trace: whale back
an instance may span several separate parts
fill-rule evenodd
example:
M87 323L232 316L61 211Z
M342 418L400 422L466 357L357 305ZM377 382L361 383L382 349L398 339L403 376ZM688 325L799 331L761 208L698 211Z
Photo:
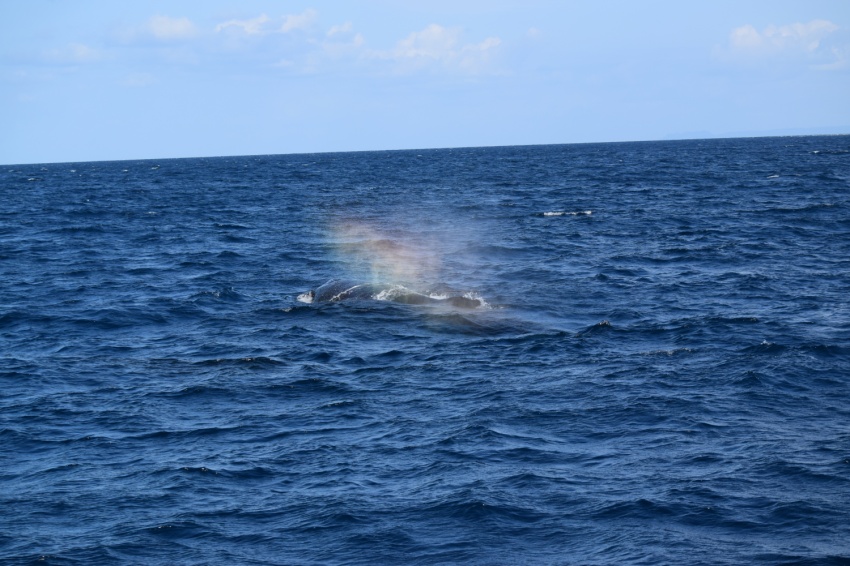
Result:
M310 292L310 302L335 302L345 300L361 300L376 299L387 300L398 303L419 305L426 304L448 304L455 307L471 309L481 306L481 301L459 295L437 298L410 290L400 286L393 286L365 283L359 283L341 279L332 279Z
M373 298L373 289L371 285L365 284L360 284L346 280L332 279L315 289L313 295L313 300L317 302L330 302L348 299L369 299Z

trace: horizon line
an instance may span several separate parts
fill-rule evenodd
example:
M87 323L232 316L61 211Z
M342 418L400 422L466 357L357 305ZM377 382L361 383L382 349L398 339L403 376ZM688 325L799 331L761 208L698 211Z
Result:
M6 163L0 163L0 167L98 163L177 160L184 159L210 159L256 157L312 155L389 152L426 151L442 151L472 149L487 149L517 147L537 147L563 145L587 145L672 142L770 138L811 137L830 137L850 135L850 127L842 128L842 132L822 133L777 133L728 134L712 135L706 131L701 138L699 133L694 133L690 138L688 133L674 134L668 137L653 139L542 143L484 145L480 146L455 146L341 150L305 151L274 153L181 156L83 160Z

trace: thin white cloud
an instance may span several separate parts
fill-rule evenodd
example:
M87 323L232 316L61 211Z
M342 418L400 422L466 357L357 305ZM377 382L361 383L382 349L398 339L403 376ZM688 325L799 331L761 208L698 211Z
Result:
M100 52L95 49L83 44L74 43L69 45L68 52L70 56L74 61L81 62L95 61L101 58Z
M133 73L128 75L127 75L121 83L124 87L138 88L148 86L157 82L156 78L151 73Z
M344 40L337 37L327 39L321 43L323 54L332 58L339 58L347 56L359 56L365 43L365 38L359 33L355 33L349 38Z
M328 37L332 37L338 35L344 34L352 31L353 27L350 21L345 23L337 25L331 27L326 34Z
M295 72L316 72L340 69L341 62L356 63L360 68L380 73L443 72L467 75L478 75L497 71L491 61L503 42L497 37L487 37L480 41L470 42L465 36L462 28L431 24L402 38L393 46L384 50L367 49L365 37L356 30L350 21L344 21L329 27L318 28L319 13L312 8L299 13L275 17L263 14L248 18L222 21L209 29L210 34L204 40L157 50L155 56L179 63L198 63L210 52L227 53L230 61L242 60L276 66ZM123 39L128 42L157 40L163 42L205 35L190 19L157 15L127 32ZM147 78L136 76L123 81L126 86L143 86L149 82ZM76 54L64 57L80 59L95 56L78 48Z
M187 39L196 36L198 32L196 27L190 19L186 18L173 18L166 16L158 15L151 18L148 22L146 27L147 31L157 39L162 40L170 40Z
M527 30L526 35L528 38L535 39L542 37L543 33L540 29L535 27L532 27Z
M134 26L115 29L112 35L113 39L121 43L129 43L146 42L152 40L163 42L171 42L193 38L199 35L198 27L187 17L176 18L162 15L155 15L144 22Z
M730 44L733 49L746 51L773 52L789 49L800 50L807 52L813 52L818 49L823 38L839 29L838 26L826 20L815 20L808 23L797 23L779 27L771 25L760 32L751 25L747 25L734 29L730 35Z
M307 28L317 19L318 13L312 9L306 9L303 13L295 15L286 15L280 29L281 33L288 33L295 30Z
M84 44L76 43L70 43L64 47L56 49L52 49L45 52L45 55L48 60L58 63L74 63L74 64L95 62L104 59L104 54L100 51Z
M323 40L313 42L321 47L324 55L334 58L339 58L347 56L358 55L365 42L363 35L354 31L353 25L349 21L345 23L333 26L327 31ZM317 62L314 56L313 62L314 66Z
M217 25L215 29L216 32L221 32L230 28L234 28L235 30L239 30L248 35L258 35L264 33L267 31L263 29L264 25L270 21L269 17L265 13L255 18L246 20L230 20Z
M385 51L372 51L370 56L376 59L391 60L401 64L403 70L409 70L437 65L446 68L475 73L484 69L491 55L502 42L498 37L490 37L477 44L461 44L462 29L458 28L447 28L434 23L421 30L411 34L398 42L393 49Z
M827 45L830 38L841 28L828 20L814 20L807 23L796 23L780 26L771 25L761 30L749 24L733 29L730 33L727 46L718 53L722 59L746 62L755 62L763 60L798 60L802 58L812 63L815 68L838 68L843 66L845 61L846 47Z
M465 45L460 52L459 64L461 68L471 71L477 71L483 64L487 63L490 57L501 44L501 39L494 37L490 37L477 44Z
M253 35L257 36L275 33L281 33L285 34L296 30L308 28L318 17L318 13L314 9L309 9L300 14L288 14L275 22L264 13L256 18L240 20L235 19L220 23L215 28L216 32L228 31L233 32L240 32L246 35Z
M818 70L829 71L844 69L850 67L850 43L845 43L844 45L836 46L829 49L829 53L832 59L831 61L826 62L814 65L813 68Z
M433 60L450 59L456 56L457 50L457 45L461 31L459 28L448 29L436 24L431 24L421 31L412 33L407 37L397 43L394 49L387 54L387 58L400 60L409 59L429 59Z
M751 50L760 47L762 40L761 34L751 25L747 25L734 29L730 34L729 41L731 48L739 50Z

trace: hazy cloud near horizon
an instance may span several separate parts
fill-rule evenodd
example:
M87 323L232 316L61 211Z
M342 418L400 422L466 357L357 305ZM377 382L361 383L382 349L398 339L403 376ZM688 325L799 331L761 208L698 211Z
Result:
M100 0L62 3L38 0L3 9L0 46L0 98L5 132L0 143L0 163L10 163L355 150L659 139L694 132L706 136L742 132L850 133L850 4L841 1L721 3L699 6L657 1L638 6L624 2L587 3L534 1L395 3L374 0L353 5L336 1L279 4L271 1L156 2L124 6Z

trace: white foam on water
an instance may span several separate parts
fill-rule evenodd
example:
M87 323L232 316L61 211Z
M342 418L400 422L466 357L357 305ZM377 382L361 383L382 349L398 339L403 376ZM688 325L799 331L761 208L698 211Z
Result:
M544 217L557 216L569 216L592 215L593 211L591 210L586 210L582 211L552 211L544 212L543 215Z

